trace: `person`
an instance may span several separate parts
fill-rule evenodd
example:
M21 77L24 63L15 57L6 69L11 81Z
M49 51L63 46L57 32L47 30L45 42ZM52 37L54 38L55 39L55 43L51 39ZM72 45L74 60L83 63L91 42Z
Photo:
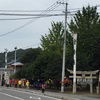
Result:
M29 81L27 79L26 84L26 88L29 89Z
M21 88L22 82L23 81L19 80L18 83L19 88Z
M23 80L24 88L26 88L26 84L27 80L25 79Z
M42 86L42 93L46 92L45 91L45 83L42 83L41 88Z
M4 78L4 74L2 75L2 79L1 83L2 87L4 86L5 82Z
M10 87L12 87L12 79L10 79L9 82Z
M16 78L14 81L15 88L17 88L18 82L18 80Z
M6 79L6 87L9 87L9 79Z

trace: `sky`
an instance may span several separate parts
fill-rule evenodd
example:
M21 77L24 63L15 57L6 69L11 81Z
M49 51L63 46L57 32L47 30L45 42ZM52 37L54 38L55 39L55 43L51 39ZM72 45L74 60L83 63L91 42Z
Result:
M5 49L8 49L8 51L13 51L16 46L18 50L19 49L21 48L24 49L31 48L35 48L39 46L40 46L41 40L40 42L41 36L41 35L46 36L44 35L49 33L49 29L51 29L51 24L53 21L56 22L64 22L65 18L64 15L62 16L52 16L46 17L45 14L52 14L50 15L58 14L64 14L65 6L64 4L58 4L56 3L58 0L0 0L0 52L5 52ZM62 3L67 1L68 5L68 12L77 11L78 9L82 9L83 5L85 7L89 5L92 6L93 6L100 5L100 0L59 0L59 1L63 2ZM36 14L42 14L44 15L40 16L39 15L37 19L36 17L38 16L29 16L29 15L33 15ZM70 22L70 20L73 16L72 17L69 13L68 16L68 22ZM98 12L100 11L100 7L98 6ZM52 11L48 13L49 12L52 8ZM53 10L54 6L56 8ZM26 18L31 18L29 19L24 19ZM57 7L55 6L60 5ZM24 16L20 15L23 14Z

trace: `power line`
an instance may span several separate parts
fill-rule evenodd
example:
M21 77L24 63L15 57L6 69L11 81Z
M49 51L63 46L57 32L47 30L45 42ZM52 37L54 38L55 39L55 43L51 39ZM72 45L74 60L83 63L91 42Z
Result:
M60 4L56 3L61 1L59 0L56 2L48 8L45 10L40 14L39 15L39 16L34 18L34 17L29 21L24 24L20 26L15 29L8 32L0 35L0 37L1 37L14 32L30 24L34 22L38 19L44 17L46 17L49 12L54 11L54 9L58 7ZM98 7L100 7L100 5L95 6ZM23 18L18 18L21 20ZM11 19L14 20L18 20L16 19ZM72 15L74 15L73 13ZM23 19L25 19L24 17ZM26 19L28 19L27 17ZM2 18L1 20L3 20ZM6 20L6 19L5 18L5 20ZM10 19L9 18L9 20L10 20Z
M46 10L44 10L0 10L0 12L42 12ZM81 10L83 8L70 8L72 9L67 9L70 10ZM65 9L59 9L57 10L52 10L55 11L63 11ZM100 7L100 5L95 5L97 6L92 6L95 7Z
M0 20L23 20L34 19L35 18L35 19L39 17L26 17L28 18L1 18ZM57 16L64 16L64 14L47 14L49 15L45 15L44 17L48 17ZM25 14L21 14L21 16L25 16L23 15L28 16L42 16L44 15L36 14L30 14L32 15ZM74 16L75 14L73 13L78 11L72 11L74 12L69 12L68 15L70 16ZM19 15L20 17L20 14L16 15L18 14L13 14L11 15L18 16ZM100 14L100 12L97 13ZM8 15L10 15L9 13Z
M47 16L51 16L62 15L60 14L47 14L49 15L41 14L12 14L4 13L0 13L0 15L4 15L11 16L45 16L43 15ZM63 13L63 15L64 15L64 14Z
M26 17L28 18L1 18L0 20L23 20L34 19L35 18L35 19L39 17ZM55 16L53 17L60 16L64 16L64 14L50 14L52 15L47 15L43 17L50 17Z
M0 12L44 12L46 10L0 10ZM71 9L67 9L70 10L75 10L72 12L77 12L75 11L83 9L81 8L73 8ZM55 11L64 11L64 9L59 9L57 10L52 10ZM92 6L95 7L100 7L100 5L95 5L97 6ZM61 0L57 0L59 1Z
M5 15L5 16L44 16L42 14L22 14L22 13L19 13L19 14L18 13L16 14L16 13L0 13L0 15ZM29 10L25 10L23 11L23 10L0 10L0 11L4 11L4 12L33 12ZM73 8L73 9L69 9L69 10L73 10L73 11L69 11L71 13L77 12L77 10L82 10L82 8ZM35 12L35 11L38 12L38 11L45 11L45 10L33 10ZM100 7L100 5L94 6L93 7ZM61 11L61 10L53 10L53 11ZM51 15L48 15L51 16ZM76 9L78 9L76 10ZM63 10L62 10L63 11Z
M44 10L0 10L0 12L42 12L46 10ZM63 11L65 9L59 9L57 10L52 10L55 11Z
M41 14L26 14L18 13L20 14L14 13L0 13L0 15L11 16L45 16ZM72 8L74 9L69 9L69 10L73 10L74 11L68 11L71 13L78 12L76 11L78 10L83 10L81 9L83 8ZM96 5L98 6L92 6L95 7L100 7L100 5ZM0 10L1 11L10 11L8 10ZM50 15L46 15L48 16L52 16L51 13ZM60 11L58 10L52 10L55 11ZM11 12L13 11L15 10L11 10ZM42 10L40 11L44 11L46 10ZM54 17L56 15L55 13ZM20 9L19 11L21 12ZM75 9L77 9L77 10L76 10ZM38 10L37 9L37 11L38 11Z
M20 26L15 29L8 32L0 35L0 37L7 35L16 31L34 22L38 19L44 17L50 12L52 11L60 5L56 3L58 2L55 3L53 4L39 15L43 15L41 16L40 16L31 20L24 24ZM59 1L61 0L57 0Z

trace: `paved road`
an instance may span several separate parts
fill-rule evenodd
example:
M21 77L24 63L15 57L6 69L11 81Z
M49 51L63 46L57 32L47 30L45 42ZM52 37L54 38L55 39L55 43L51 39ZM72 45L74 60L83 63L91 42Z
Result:
M38 94L24 91L17 90L12 88L8 88L4 87L6 88L0 88L0 100L62 100L60 99L59 99L47 96L43 94Z
M82 94L73 94L69 93L71 94L56 92L51 92L47 91L46 90L45 95L40 92L42 91L37 90L33 90L27 89L29 90L25 89L20 89L18 88L16 89L12 87L13 88L0 87L1 91L0 89L0 100L62 100L63 97L63 100L100 100L100 95L96 95Z

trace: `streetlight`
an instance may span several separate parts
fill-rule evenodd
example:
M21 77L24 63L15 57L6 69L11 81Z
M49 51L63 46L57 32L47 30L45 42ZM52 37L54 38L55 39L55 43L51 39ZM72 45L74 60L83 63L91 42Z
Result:
M16 53L17 47L13 48L15 49L15 62L14 69L14 73L16 73Z

